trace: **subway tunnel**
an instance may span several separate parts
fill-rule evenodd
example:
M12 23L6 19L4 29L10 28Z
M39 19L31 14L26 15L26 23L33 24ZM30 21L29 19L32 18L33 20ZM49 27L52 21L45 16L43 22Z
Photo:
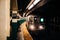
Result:
M45 29L41 31L41 30L32 31L28 29L29 32L33 39L34 40L56 40L60 39L60 21L59 12L60 14L59 7L59 1L55 0L48 0L50 1L46 0L43 2L47 2L41 6L38 5L39 3L36 5L30 10L32 12L28 15L36 15L38 17L43 17L45 21L44 20ZM17 0L19 13L22 17L25 11L26 13L26 8L30 2L32 0L27 1L29 0ZM38 8L38 6L39 6L39 7Z

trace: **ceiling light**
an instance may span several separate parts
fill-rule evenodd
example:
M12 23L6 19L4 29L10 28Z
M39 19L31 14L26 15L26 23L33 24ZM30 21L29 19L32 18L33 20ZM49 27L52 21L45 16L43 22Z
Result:
M36 0L32 3L35 5L41 0Z
M30 4L32 5L27 9L29 10L35 6L40 0L36 0L32 3L34 4Z
M33 3L28 9L29 10L34 7Z

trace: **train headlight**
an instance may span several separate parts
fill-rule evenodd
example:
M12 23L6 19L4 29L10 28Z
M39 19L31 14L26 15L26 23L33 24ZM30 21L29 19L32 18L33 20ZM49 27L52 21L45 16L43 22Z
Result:
M39 25L39 30L44 30L44 29L43 25Z
M40 18L40 22L44 22L44 18Z
M29 28L30 30L34 31L35 30L35 26L34 25L30 25Z

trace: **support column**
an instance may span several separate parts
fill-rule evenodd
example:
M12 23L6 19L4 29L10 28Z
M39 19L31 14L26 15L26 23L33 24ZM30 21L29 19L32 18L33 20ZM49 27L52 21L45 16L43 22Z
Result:
M10 27L10 22L9 24L10 18L9 19L10 15L9 17L10 13L10 0L0 0L0 40L7 40L7 36L9 36L10 29L9 31Z

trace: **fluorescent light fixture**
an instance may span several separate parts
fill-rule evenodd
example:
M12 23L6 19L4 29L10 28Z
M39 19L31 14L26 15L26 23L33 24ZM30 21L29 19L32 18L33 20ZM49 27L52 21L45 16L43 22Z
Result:
M41 0L35 0L33 3L28 9L29 10L35 6L33 5L35 5Z
M34 7L33 3L28 9L29 10L33 7Z
M41 0L36 0L32 3L35 5Z

